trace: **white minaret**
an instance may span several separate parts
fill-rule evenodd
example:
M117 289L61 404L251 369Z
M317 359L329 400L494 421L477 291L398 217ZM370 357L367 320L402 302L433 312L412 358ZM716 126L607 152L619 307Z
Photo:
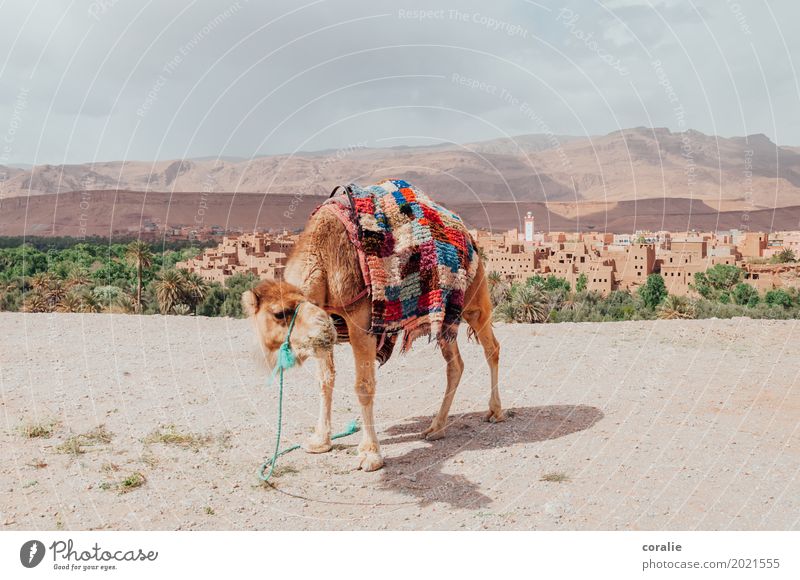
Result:
M533 242L534 230L534 217L530 211L526 214L524 222L525 240L527 242Z

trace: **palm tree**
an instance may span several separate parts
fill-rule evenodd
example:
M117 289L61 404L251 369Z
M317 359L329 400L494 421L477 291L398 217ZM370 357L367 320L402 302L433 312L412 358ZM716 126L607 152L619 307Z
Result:
M74 268L69 273L65 281L66 286L71 289L77 287L91 285L92 280L88 272L83 268Z
M88 290L84 290L81 294L81 312L88 313L97 313L102 312L103 306L94 293Z
M162 314L166 314L172 311L174 306L182 302L182 298L186 293L184 276L178 271L173 269L160 272L153 283L160 310Z
M106 310L108 312L120 314L130 314L135 312L135 305L132 296L125 292L121 292L109 305Z
M196 313L197 306L205 299L209 291L209 286L206 280L194 272L190 272L183 270L184 288L189 303L190 309Z
M0 305L4 302L5 296L14 293L20 286L20 282L16 279L7 279L9 280L0 281Z
M20 288L21 284L19 280L14 278L0 281L0 293L7 293L12 292L19 288Z
M53 274L49 272L40 272L30 277L29 282L30 287L38 291L44 291L48 289L52 284L55 278Z
M44 292L51 305L54 309L67 295L67 289L60 279L56 278L53 278L48 288Z
M509 300L506 300L499 303L495 308L493 312L493 316L495 319L503 322L512 323L517 321L517 314L513 303Z
M23 301L22 310L24 312L29 312L38 313L51 311L50 305L47 299L41 294L35 291L32 291L27 293Z
M536 286L520 285L515 287L511 297L511 301L515 312L515 317L518 322L534 323L539 322L543 322L547 319L550 308L548 308L548 298L542 290Z
M501 274L495 271L496 272L490 272L487 276L487 282L491 301L493 306L497 306L507 298L509 289L507 284L504 283Z
M136 266L137 272L136 305L136 312L141 312L142 283L143 269L151 267L152 263L153 255L149 245L139 239L130 243L126 250L126 258Z
M81 312L83 308L83 302L81 297L76 291L70 291L58 301L55 307L56 312L71 313Z
M688 299L682 296L669 295L657 308L657 317L660 319L693 319L696 315L695 305Z

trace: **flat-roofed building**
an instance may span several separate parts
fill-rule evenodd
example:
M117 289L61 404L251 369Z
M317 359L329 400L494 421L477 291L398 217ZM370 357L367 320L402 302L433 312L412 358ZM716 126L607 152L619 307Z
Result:
M511 244L501 249L486 253L486 269L487 273L496 273L500 275L502 279L511 282L523 281L532 276L536 273L537 255L535 252L526 252L524 244Z
M275 237L265 234L247 234L239 236L226 236L216 248L207 249L198 257L177 263L175 267L196 273L208 281L223 283L228 278L236 274L252 274L261 279L282 279L288 254L294 244L294 239L287 236Z

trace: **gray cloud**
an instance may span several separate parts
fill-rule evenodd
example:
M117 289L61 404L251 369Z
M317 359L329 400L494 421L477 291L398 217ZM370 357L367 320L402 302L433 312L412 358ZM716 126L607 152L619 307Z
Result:
M243 156L339 147L362 141L372 146L474 140L548 130L558 134L592 135L638 125L666 126L676 131L688 127L725 136L764 133L781 144L800 144L799 93L794 61L800 42L791 29L799 10L791 1L702 3L657 1L559 2L345 2L196 2L188 4L102 0L74 2L68 6L57 0L29 3L18 0L3 5L0 40L0 136L14 123L13 139L4 145L3 160L12 163L70 163L115 159L157 159L218 155Z

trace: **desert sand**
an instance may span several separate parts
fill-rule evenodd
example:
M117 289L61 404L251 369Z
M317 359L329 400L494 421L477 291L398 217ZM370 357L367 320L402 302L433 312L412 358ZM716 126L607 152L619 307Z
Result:
M444 363L434 347L420 340L409 355L395 357L379 370L376 414L387 467L371 474L355 470L358 435L339 440L331 453L315 456L297 450L281 459L274 489L261 485L255 473L275 443L277 388L271 387L248 321L197 317L2 313L0 348L0 529L123 529L127 530L224 529L486 529L783 530L800 528L800 358L796 355L800 324L794 321L715 320L496 326L501 346L501 395L511 417L503 424L486 424L479 419L488 402L488 374L479 345L461 340L466 369L454 406L447 438L431 443L418 438L437 409L443 393ZM287 373L283 445L300 442L315 421L318 404L312 364ZM333 429L358 416L349 346L339 346ZM50 437L27 437L23 426L51 425Z

